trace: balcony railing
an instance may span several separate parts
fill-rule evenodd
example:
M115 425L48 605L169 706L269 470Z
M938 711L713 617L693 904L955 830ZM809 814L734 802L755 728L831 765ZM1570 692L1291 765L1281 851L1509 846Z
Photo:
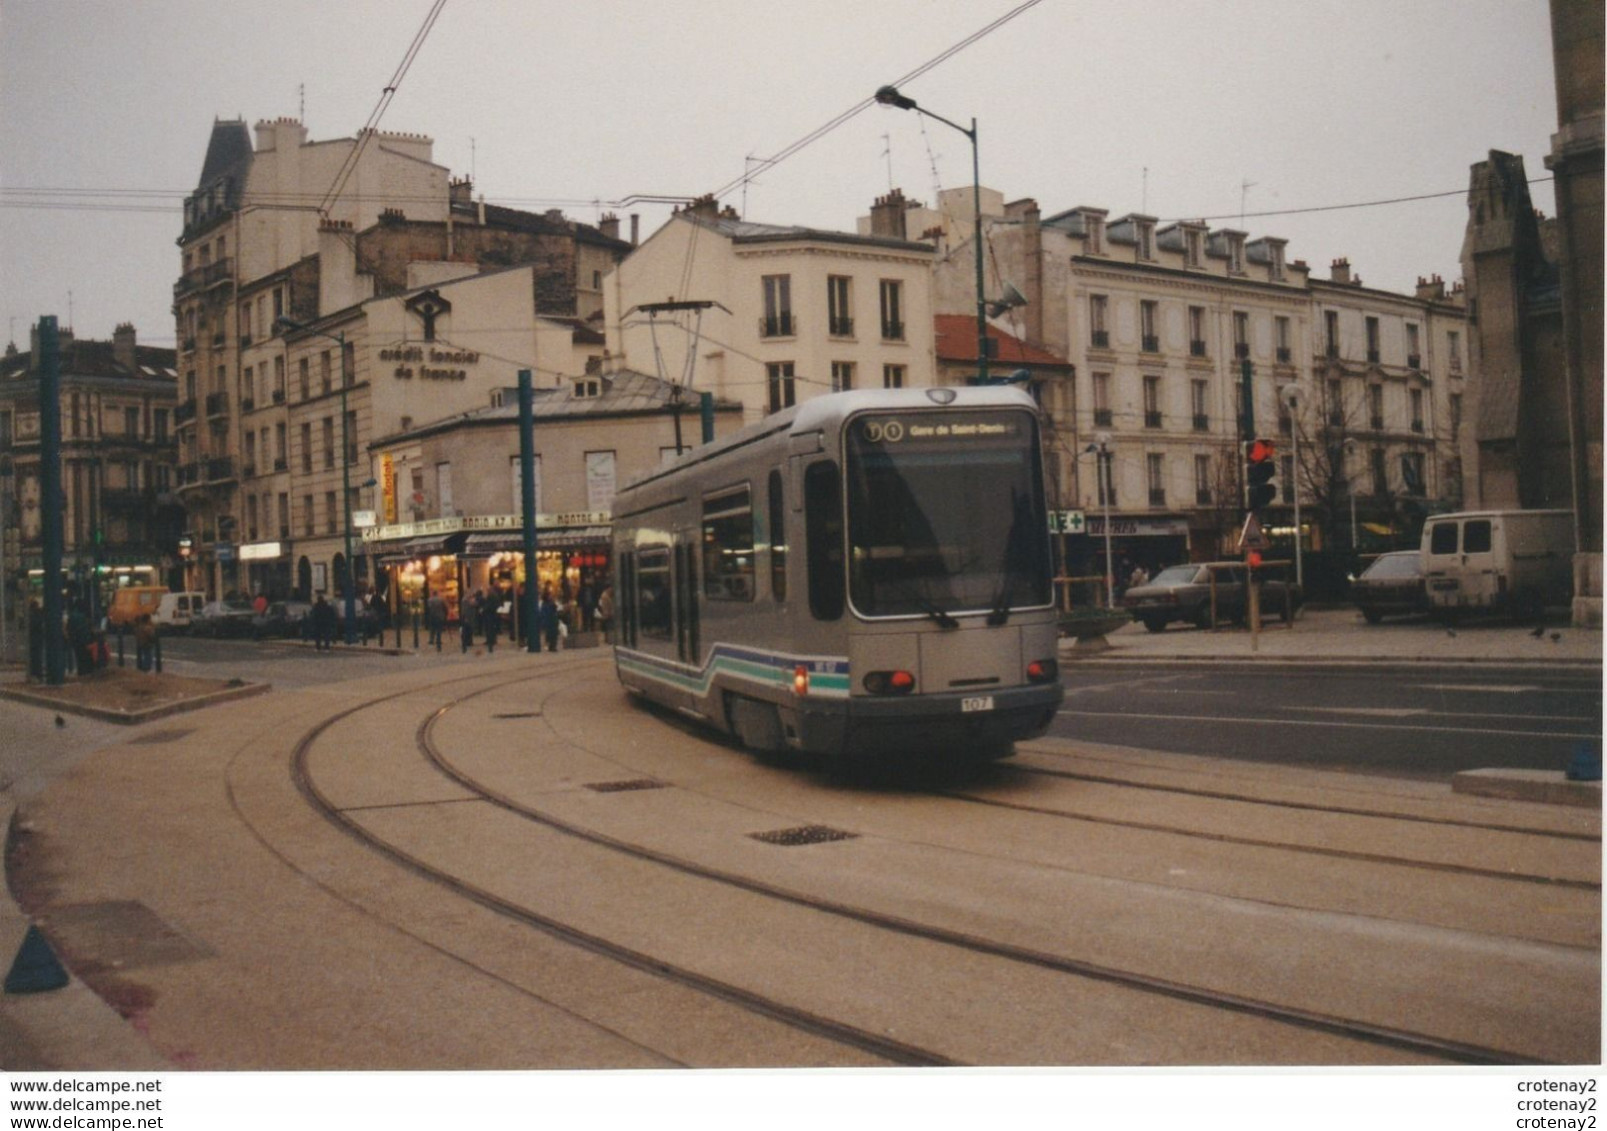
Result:
M792 313L782 313L777 315L761 318L759 325L759 333L761 337L789 337L795 334L794 320Z
M1166 493L1164 488L1157 488L1151 487L1148 492L1149 502L1151 506L1164 507L1166 504Z
M228 405L228 398L225 392L215 392L206 396L205 402L206 412L209 417L226 414Z
M1372 415L1370 418L1370 426L1373 431L1380 431L1384 430L1385 424L1385 418L1381 415Z
M195 399L191 398L177 404L173 411L173 417L175 424L182 424L194 418L196 414L197 406Z
M177 481L180 486L190 485L199 482L201 478L201 467L199 463L191 462L182 465L177 468Z
M1281 364L1290 364L1292 357L1292 352L1290 347L1284 346L1276 347L1276 361Z
M1190 355L1196 357L1203 357L1207 356L1206 344L1204 340L1200 339L1191 339L1190 344Z
M882 324L882 339L889 341L905 341L905 323L885 321Z
M1197 487L1195 494L1196 504L1204 506L1212 504L1212 493L1210 489L1205 487Z
M174 294L176 299L197 290L213 286L219 283L232 281L232 259L226 258L194 269L184 274L174 286Z
M207 460L205 466L206 478L209 482L235 478L234 461L232 457L220 457Z
M1379 349L1375 348L1369 348L1366 352L1366 359L1368 363L1375 364L1379 363L1381 356Z
M241 466L241 478L253 478L256 474L256 467L254 461L249 462L243 462Z
M273 463L274 471L281 472L287 470L287 460L283 457L277 457Z
M1327 343L1325 354L1328 359L1337 359L1341 356L1338 344L1334 342Z
M1235 358L1242 360L1249 357L1249 343L1241 341L1235 343Z
M1102 329L1096 329L1091 331L1091 346L1094 348L1104 349L1109 348L1109 334L1108 330Z
M275 389L272 394L272 403L276 405L284 403L285 399L285 391L282 389Z
M1157 429L1162 427L1162 413L1158 410L1146 410L1144 414L1144 427L1151 428Z
M1196 431L1208 431L1210 422L1208 414L1200 413L1195 413L1192 418L1193 428Z
M1113 418L1112 410L1108 409L1097 409L1093 410L1094 425L1107 427L1112 424Z
M829 335L836 337L852 337L854 333L854 320L850 317L839 317L829 318Z
M1421 355L1417 353L1412 353L1407 356L1407 364L1409 368L1416 369L1421 369Z
M1150 334L1142 335L1141 346L1141 351L1148 353L1155 353L1159 352L1159 340L1158 335Z
M245 396L240 399L239 405L241 413L253 411L255 406L254 398L250 396Z
M1422 434L1425 432L1425 424L1423 420L1418 419L1411 421L1410 428L1413 433Z

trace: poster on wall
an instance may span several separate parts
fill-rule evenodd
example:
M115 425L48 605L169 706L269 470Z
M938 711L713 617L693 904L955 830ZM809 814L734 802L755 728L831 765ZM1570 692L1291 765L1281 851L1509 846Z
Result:
M312 587L314 594L321 592L327 592L327 563L312 563Z
M616 488L615 451L586 452L586 481L588 510L603 511L611 510Z

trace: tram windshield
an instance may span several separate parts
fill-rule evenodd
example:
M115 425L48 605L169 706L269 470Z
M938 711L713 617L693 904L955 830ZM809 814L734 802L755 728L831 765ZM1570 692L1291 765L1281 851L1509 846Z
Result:
M850 595L855 610L867 617L926 615L945 627L954 627L953 612L988 610L995 624L1007 619L1012 608L1041 607L1051 603L1051 581L1036 422L1029 413L1015 410L950 411L863 415L849 423L847 443L847 504L850 550Z

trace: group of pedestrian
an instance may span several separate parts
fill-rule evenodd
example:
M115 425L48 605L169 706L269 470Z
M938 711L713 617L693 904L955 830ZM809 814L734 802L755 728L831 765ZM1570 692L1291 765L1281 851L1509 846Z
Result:
M464 654L480 639L488 652L494 652L497 641L504 630L501 611L512 598L505 594L477 589L461 602L458 619L460 647ZM534 622L537 639L550 652L557 652L569 628L562 605L550 585L544 585L538 598ZM594 600L590 586L582 586L574 601L574 611L583 631L595 631L600 625L606 632L613 618L613 589L605 587ZM441 652L451 616L451 609L444 595L438 591L430 594L425 601L424 616L429 645Z

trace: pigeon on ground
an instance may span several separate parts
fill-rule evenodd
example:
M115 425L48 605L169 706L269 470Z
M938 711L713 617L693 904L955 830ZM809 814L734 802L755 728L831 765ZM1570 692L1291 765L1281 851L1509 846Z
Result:
M59 714L54 717L54 723L57 728L64 728L66 725L64 718Z
M1457 636L1456 630L1447 627L1446 632L1448 636L1453 638Z
M1530 634L1532 636L1537 639L1541 638L1545 633L1545 627L1543 624L1536 627Z
M1550 639L1554 644L1560 641L1562 633L1558 632L1554 632L1550 635Z

